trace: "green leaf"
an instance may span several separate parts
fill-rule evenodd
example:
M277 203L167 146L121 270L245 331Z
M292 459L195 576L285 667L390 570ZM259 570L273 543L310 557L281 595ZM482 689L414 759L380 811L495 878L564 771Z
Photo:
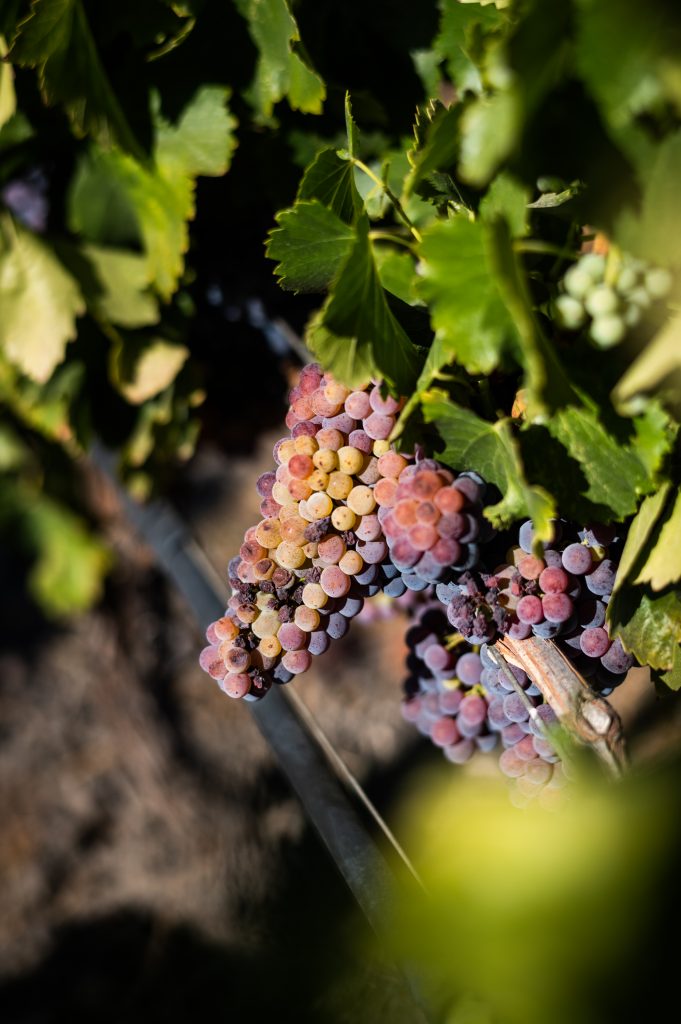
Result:
M282 288L298 292L323 291L328 287L348 254L356 237L355 231L325 206L315 201L297 201L292 208L280 212L276 218L279 227L269 234L266 252L271 259L278 261L275 272Z
M503 496L501 501L485 510L485 516L498 528L505 528L519 518L532 518L538 540L549 540L552 535L551 519L556 516L554 500L543 488L530 485L526 480L519 449L510 421L506 419L491 423L481 419L472 411L453 404L442 391L435 389L421 395L422 411L427 422L435 424L445 443L445 448L441 455L442 461L458 470L474 470L499 488Z
M447 109L432 102L424 111L417 111L417 123L414 130L415 138L414 148L407 153L411 169L404 183L404 199L408 198L423 178L434 170L444 171L452 167L458 155L460 143L461 106L455 105Z
M482 219L491 222L500 216L507 222L511 235L516 238L526 236L528 228L528 210L529 192L509 172L504 171L493 180L487 192L480 203L480 215Z
M655 669L670 670L678 657L676 650L681 640L681 592L676 588L656 594L647 587L628 588L613 596L608 606L607 614L611 635L620 637L626 649L635 655L640 664L649 665Z
M74 451L75 432L72 425L74 406L83 394L85 374L85 368L82 362L70 359L58 366L46 384L38 384L24 376L7 361L0 356L0 399L18 420L35 432Z
M662 683L669 689L673 691L679 691L681 688L681 647L676 647L674 651L674 656L673 663L669 671L656 674L656 680Z
M11 65L3 60L7 54L7 46L4 37L0 34L0 128L6 124L14 114L16 110L16 96L14 86L14 75Z
M441 21L438 34L433 43L435 51L441 59L445 59L448 75L459 91L469 90L479 92L483 86L475 57L481 35L497 31L503 24L504 15L492 4L483 5L478 3L464 4L447 0L440 0Z
M681 163L681 129L664 139L646 163L643 181L643 197L640 215L635 217L628 208L623 214L616 232L616 239L624 248L657 265L663 264L675 267L681 266L681 250L677 241L681 230L681 199L678 186Z
M433 326L447 361L456 360L471 373L489 373L498 366L506 353L513 349L516 336L514 324L502 299L495 279L490 253L490 236L486 225L469 220L461 214L449 220L437 222L424 230L419 250L421 278L416 291L430 305Z
M576 0L577 24L576 49L577 65L581 75L598 104L612 135L640 165L646 174L653 147L637 120L649 111L656 111L669 100L681 110L681 28L665 3L651 0L642 5L638 0Z
M681 492L677 492L675 499L655 526L655 535L652 541L652 549L634 581L636 584L649 583L654 591L658 591L681 579Z
M614 592L618 593L634 573L636 565L640 563L648 547L648 542L665 505L670 489L670 482L665 482L657 492L645 498L630 525L618 568Z
M389 307L380 279L369 237L369 222L362 217L357 223L355 240L338 274L331 293L323 308L308 325L306 341L310 350L318 356L325 367L345 382L366 378L370 367L372 376L380 376L400 394L410 394L418 375L419 356L417 350L399 324Z
M8 57L15 64L37 68L43 100L49 105L63 104L78 136L89 135L105 147L115 143L132 154L142 157L143 153L130 128L100 59L81 0L33 0L30 13L21 24Z
M353 363L359 358L363 367L372 364L389 385L402 394L410 394L418 374L418 356L417 351L389 308L379 277L368 235L369 229L368 222L363 218L357 224L357 236L339 273L319 321L315 321L310 333L310 343L315 352L320 342L314 339L320 325L354 351ZM335 364L326 366L335 373L339 371ZM328 337L323 339L328 347Z
M642 395L659 393L674 406L679 406L681 390L681 312L670 319L644 348L617 384L613 392L613 400L623 412L637 409L640 405Z
M8 359L33 381L44 383L63 359L67 343L76 337L76 317L85 312L85 306L77 283L58 261L48 246L22 227L7 218L1 226L0 235L0 345Z
M518 142L522 121L522 103L515 91L501 91L489 96L481 96L467 108L462 118L461 131L462 140L459 173L462 180L476 186L484 185L514 149Z
M29 534L31 542L38 556L29 576L29 586L39 604L47 613L57 616L71 614L88 609L101 595L103 579L111 563L110 552L86 528L82 521L66 508L48 499L43 495L37 500L25 502L23 529Z
M174 380L189 356L189 350L184 346L159 337L144 338L122 335L112 354L111 375L118 389L128 402L138 406L164 391Z
M198 89L174 126L157 115L154 120L157 127L155 152L158 163L166 169L175 164L186 174L192 176L221 176L228 170L236 144L235 130L238 124L227 108L231 90L224 87L204 85Z
M207 87L197 90L174 127L156 119L158 135L154 164L142 164L129 155L115 150L103 151L93 147L80 161L68 195L68 221L70 229L91 242L107 246L142 245L147 255L149 278L163 298L170 298L184 268L184 255L189 245L188 222L194 215L194 179L197 174L222 174L228 164L234 145L231 133L234 123L226 109L227 90Z
M148 262L145 256L126 250L107 248L86 244L81 251L94 269L97 286L89 295L86 291L86 301L98 314L111 323L121 327L136 328L157 323L160 315L157 300L149 290L150 283Z
M600 421L596 412L585 407L570 407L558 409L546 424L551 435L563 445L578 465L588 485L582 496L590 501L610 510L611 518L620 520L634 513L641 495L649 493L654 487L654 482L643 459L638 454L635 438L626 444L608 432ZM663 430L660 444L668 444L669 440Z
M414 258L409 252L398 250L388 245L378 246L374 245L373 249L375 261L382 286L389 292L410 305L422 305L415 292L416 279L415 264Z
M302 59L296 46L300 41L298 26L285 0L238 0L238 8L248 22L250 34L259 52L254 82L251 87L250 96L255 108L266 118L270 118L275 105L286 97L291 109L314 114L321 113L326 93L323 81Z
M341 159L334 149L325 149L318 154L306 170L300 184L297 196L299 200L317 200L332 211L344 222L350 224L354 222L362 211L363 205L355 184L353 165L349 161Z
M379 371L374 360L371 345L360 344L357 337L344 337L334 334L325 327L322 319L323 309L312 317L307 327L305 338L306 346L318 362L324 367L331 370L336 378L352 389L364 389L371 379L379 375Z

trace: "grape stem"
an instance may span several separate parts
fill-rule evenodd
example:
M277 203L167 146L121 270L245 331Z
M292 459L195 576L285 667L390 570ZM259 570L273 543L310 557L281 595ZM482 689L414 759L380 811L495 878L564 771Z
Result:
M552 641L534 637L519 642L506 636L497 640L495 647L499 655L525 671L541 692L568 733L581 743L592 748L613 775L618 778L626 766L626 757L621 722L616 712L606 700L595 692L558 647Z
M405 224L416 241L420 243L422 239L420 234L411 221L404 209L399 199L385 181L381 180L364 162L348 153L344 155L351 163L366 174L385 194L393 205L397 214Z

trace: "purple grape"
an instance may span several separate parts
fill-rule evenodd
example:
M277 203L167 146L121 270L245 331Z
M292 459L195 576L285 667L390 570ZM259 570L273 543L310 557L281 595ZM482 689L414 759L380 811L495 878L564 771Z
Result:
M574 543L567 546L562 554L562 559L563 567L570 573L574 575L583 575L587 573L592 569L593 561L591 550L583 544Z

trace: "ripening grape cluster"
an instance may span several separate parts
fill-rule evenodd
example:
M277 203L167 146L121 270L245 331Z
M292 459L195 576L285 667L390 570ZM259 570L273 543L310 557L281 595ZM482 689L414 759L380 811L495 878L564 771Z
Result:
M489 657L486 646L473 647L457 634L453 634L441 604L431 601L420 608L406 636L409 653L407 659L408 677L404 685L403 717L433 742L453 764L463 764L470 760L476 751L489 752L500 746L499 766L505 775L514 780L520 798L527 800L539 795L546 789L562 788L564 777L558 756L547 734L556 723L556 717L548 704L544 703L539 690L519 668L510 668L522 693L522 697Z
M400 575L388 557L388 549L379 520L375 486L385 484L407 466L407 460L391 450L388 441L400 403L383 395L377 384L364 391L352 391L312 364L302 370L299 384L292 389L286 423L291 433L273 446L277 470L263 474L257 482L262 520L247 530L238 556L229 563L229 581L233 591L225 616L207 629L208 647L201 653L201 664L229 696L255 699L264 695L273 682L284 683L309 668L313 657L325 652L330 642L346 634L349 620L361 611L365 598L381 591L391 594L391 582Z
M647 309L667 296L672 284L671 274L665 269L651 266L627 254L610 259L601 254L587 252L565 274L561 283L561 294L555 299L555 311L559 323L567 330L578 330L588 325L589 338L600 348L607 349L621 342L627 331L637 325Z
M633 660L608 633L604 616L614 583L620 544L614 530L599 525L580 530L563 520L554 520L553 540L535 555L531 522L523 523L504 559L496 564L507 536L495 536L483 514L487 486L476 472L455 473L433 459L396 452L389 441L401 404L374 382L364 390L350 390L314 364L304 367L291 395L286 424L290 432L273 446L276 469L262 475L256 483L262 519L246 531L239 553L229 562L228 575L232 593L224 616L209 626L200 663L229 697L255 700L264 696L273 684L290 682L347 632L351 619L361 614L366 599L377 595L409 606L417 621L407 634L411 671L403 713L455 763L465 763L475 751L501 746L500 768L515 781L522 800L564 783L547 731L555 718L534 684L521 671L513 670L520 689L512 687L485 652L500 634L521 640L533 635L557 641L604 695L623 678Z
M447 589L451 592L448 608L449 623L472 643L491 641L499 633L521 640L533 635L557 641L582 674L606 697L623 679L634 661L617 639L611 640L606 623L606 608L614 586L618 562L619 542L612 527L597 525L578 531L563 519L553 521L554 538L543 546L542 558L533 554L533 534L531 521L523 522L518 531L518 544L507 553L506 561L491 572L467 573Z

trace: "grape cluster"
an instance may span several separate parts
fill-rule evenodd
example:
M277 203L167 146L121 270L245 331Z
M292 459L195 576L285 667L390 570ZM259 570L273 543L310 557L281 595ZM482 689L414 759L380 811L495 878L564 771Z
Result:
M410 465L401 455L391 452L379 460L380 478L375 487L375 496L379 508L378 517L389 547L391 561L400 573L404 587L416 591L422 591L454 572L466 570L477 563L479 556L478 539L489 534L489 525L482 517L482 503L485 491L484 481L475 473L467 472L456 475L432 459L418 459Z
M478 749L487 753L499 745L503 748L498 762L503 773L514 780L521 800L537 796L545 787L558 788L564 783L558 755L546 733L557 723L551 707L542 701L541 693L521 669L511 668L522 697L489 657L486 646L473 647L456 634L450 635L447 617L439 603L433 602L422 606L406 636L409 652L407 659L408 677L404 685L403 717L440 748L447 759L456 764L466 763Z
M388 549L378 517L375 485L385 477L396 457L404 467L408 461L391 451L388 441L400 405L394 398L384 398L377 384L367 391L352 391L312 364L302 370L299 384L292 389L286 423L292 433L274 444L276 471L265 473L257 481L263 520L247 530L238 556L229 563L229 580L233 593L225 616L207 629L208 646L202 653L200 663L230 697L262 697L273 682L287 682L310 667L312 657L326 651L330 641L346 634L349 620L361 611L365 598L384 590L390 594L390 583L400 575L388 558Z
M555 299L555 311L559 322L566 330L578 330L589 324L589 336L598 347L607 349L621 342L629 328L636 326L646 310L668 294L673 280L665 268L652 267L627 254L615 259L596 253L586 253L566 273L561 283L561 294Z

